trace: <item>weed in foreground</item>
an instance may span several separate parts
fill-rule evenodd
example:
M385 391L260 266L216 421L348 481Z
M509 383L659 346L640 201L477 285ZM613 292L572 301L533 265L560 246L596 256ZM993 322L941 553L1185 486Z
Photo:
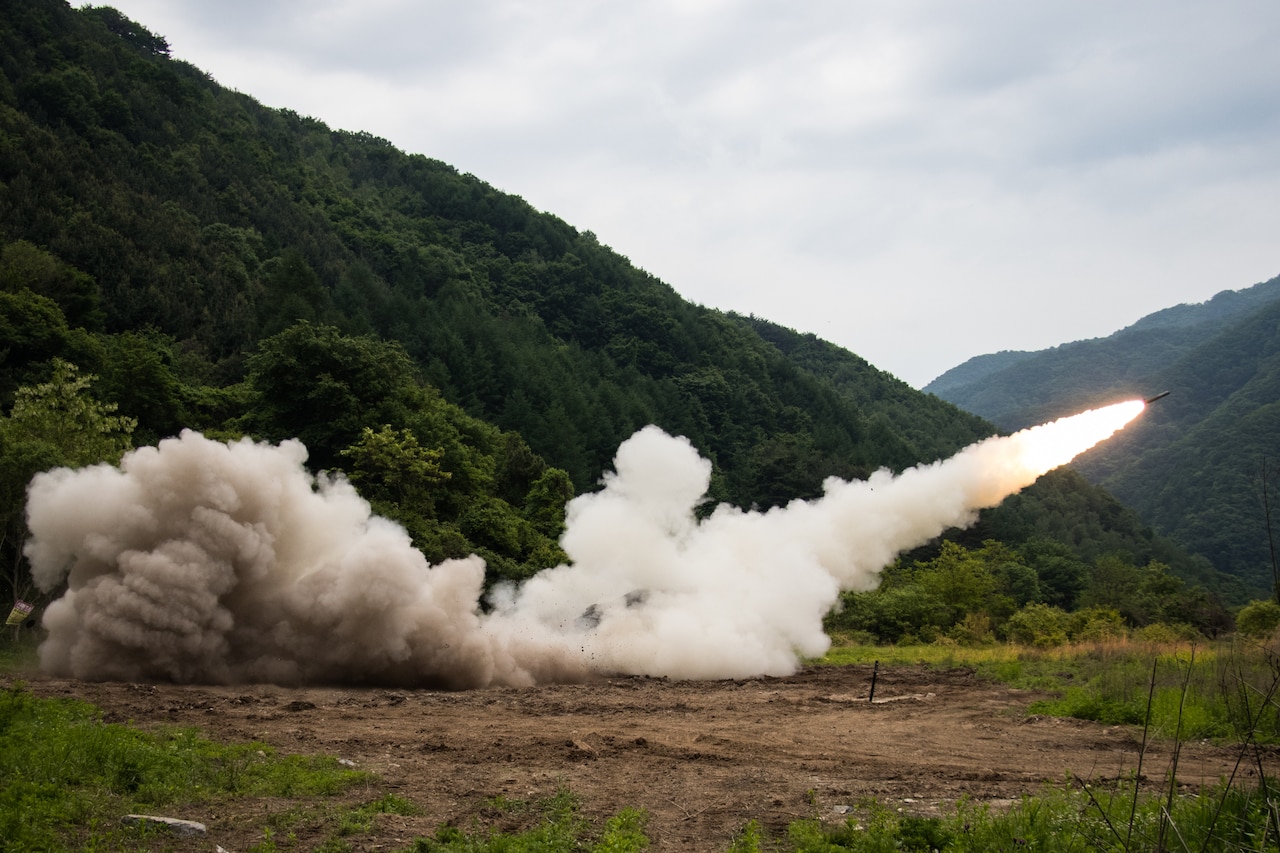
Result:
M820 662L826 664L870 663L877 660L883 665L923 665L936 668L970 667L982 676L1019 688L1056 692L1058 697L1033 704L1030 713L1080 718L1116 725L1149 725L1155 737L1174 737L1178 727L1182 738L1239 741L1249 734L1256 743L1280 744L1280 703L1259 706L1258 700L1280 676L1280 648L1238 638L1204 645L1189 642L1143 643L1119 637L1100 641L1044 649L1014 645L975 647L928 645L888 647L846 645L833 648ZM1154 693L1148 691L1152 661L1160 661Z
M1238 785L1208 789L1193 797L1142 796L1135 801L1125 787L1118 785L1103 789L1080 785L1076 789L1050 788L1003 811L961 801L952 814L940 817L903 816L877 803L863 804L841 824L827 827L815 820L798 821L789 826L786 839L773 844L750 825L731 849L735 853L779 848L800 853L889 853L896 850L912 853L986 853L997 850L1038 851L1042 853L1095 853L1099 851L1187 851L1278 851L1277 838L1267 815L1276 804L1259 789L1250 790Z

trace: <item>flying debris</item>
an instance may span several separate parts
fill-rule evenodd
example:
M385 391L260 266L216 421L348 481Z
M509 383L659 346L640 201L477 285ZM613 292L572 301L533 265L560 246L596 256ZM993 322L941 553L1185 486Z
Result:
M1172 392L1168 391L1165 391L1144 400L1144 404L1148 405L1163 398L1167 396Z

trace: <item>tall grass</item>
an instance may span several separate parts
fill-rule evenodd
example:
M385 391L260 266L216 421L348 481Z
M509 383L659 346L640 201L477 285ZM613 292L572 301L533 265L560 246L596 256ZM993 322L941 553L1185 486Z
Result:
M988 853L1001 850L1052 853L1095 853L1099 851L1180 851L1258 851L1264 853L1280 850L1271 821L1276 802L1261 791L1228 785L1207 789L1192 797L1131 796L1122 782L1105 787L1051 787L1004 810L960 801L952 814L940 817L905 815L875 800L864 801L843 821L832 826L812 817L791 823L782 837L771 837L758 821L747 821L738 836L725 842L728 853L760 853L764 851L888 853ZM443 825L431 838L418 838L410 849L416 853L550 853L629 853L646 849L650 842L643 831L645 813L629 808L610 819L596 842L586 821L579 815L577 798L566 790L541 803L501 802L498 809L526 808L541 816L535 826L515 834Z
M904 818L877 807L851 817L845 825L829 829L812 820L792 826L789 848L799 851L977 850L1112 851L1280 851L1280 785L1268 775L1262 744L1280 743L1280 653L1275 645L1237 640L1214 644L1158 644L1111 641L1043 650L1011 646L970 649L948 646L940 649L861 647L840 648L826 659L843 662L908 662L947 666L963 665L1016 686L1055 690L1059 697L1031 704L1031 711L1142 727L1142 758L1151 739L1164 737L1174 742L1173 756L1161 792L1141 793L1142 763L1129 779L1101 787L1079 779L1072 788L1049 789L1001 814L963 804L948 818ZM1235 770L1219 784L1187 797L1175 782L1182 744L1189 739L1216 738L1238 745Z
M945 668L963 666L976 667L1021 660L1030 651L1020 646L1000 644L981 646L961 646L953 644L921 644L890 646L844 642L836 634L831 650L816 663L831 665L868 664L877 661L886 665L922 665Z
M1280 677L1280 648L1239 638L1215 643L1154 643L1118 638L1045 649L1008 644L974 647L950 645L881 646L845 645L835 646L820 663L842 664L879 662L883 665L922 665L941 668L968 667L983 676L1020 688L1052 692L1058 696L1031 704L1030 713L1081 718L1111 724L1150 725L1154 737L1173 737L1176 724L1185 738L1239 740L1248 735L1257 743L1280 744L1280 707L1271 702L1258 707L1259 699ZM1150 691L1152 662L1157 662L1154 690Z
M1280 743L1280 705L1262 699L1272 693L1280 675L1280 658L1267 646L1237 640L1229 643L1192 647L1133 649L1103 655L1088 653L1054 662L1070 677L1070 684L1060 684L1061 697L1034 703L1029 712L1082 718L1113 724L1146 724L1156 737ZM1042 677L1037 686L1049 687Z
M804 853L918 851L922 853L987 853L991 851L1042 851L1046 853L1094 853L1104 851L1277 851L1275 831L1268 828L1274 801L1257 790L1250 791L1238 786L1207 789L1195 796L1174 798L1171 807L1163 795L1133 799L1122 784L1102 790L1053 788L1023 799L1007 810L995 810L979 804L960 802L953 814L939 818L904 815L874 802L864 804L839 825L827 826L814 819L794 823L776 846L756 836L750 850L783 849Z

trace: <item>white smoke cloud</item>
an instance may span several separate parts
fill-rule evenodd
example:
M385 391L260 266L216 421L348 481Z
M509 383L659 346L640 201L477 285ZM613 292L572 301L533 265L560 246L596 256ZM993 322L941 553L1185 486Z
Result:
M722 505L700 523L694 514L709 485L711 467L686 440L647 426L622 444L601 490L572 500L562 544L571 562L544 571L519 587L498 587L482 608L484 564L477 556L430 566L399 526L376 516L347 482L308 474L302 444L218 443L193 432L127 454L120 465L40 473L29 486L27 555L37 584L48 591L67 579L67 590L45 613L41 665L49 673L87 679L164 679L182 682L374 683L457 688L577 680L614 672L708 679L786 674L830 646L821 624L842 589L871 589L894 556L960 524L1116 431L1142 410L1141 402L1103 409L972 446L946 461L855 482L828 479L822 498L757 513Z

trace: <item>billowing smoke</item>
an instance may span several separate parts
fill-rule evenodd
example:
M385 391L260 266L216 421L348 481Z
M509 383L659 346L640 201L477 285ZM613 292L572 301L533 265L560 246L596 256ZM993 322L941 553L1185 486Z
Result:
M347 482L308 474L302 444L218 443L193 432L129 453L118 467L55 470L37 476L30 485L28 555L37 584L48 591L67 578L67 591L45 611L41 665L49 673L98 680L166 679L183 682L369 683L455 687L575 680L616 673L712 678L791 674L802 657L821 655L830 645L821 624L842 589L871 589L894 556L974 517L1119 429L1143 409L1139 400L972 445L948 460L852 483L829 478L821 498L760 512L721 506L700 522L694 514L709 485L711 467L686 440L647 426L621 445L601 490L572 500L562 544L571 562L545 571L518 587L498 587L482 608L484 564L477 556L430 566L400 527L375 515Z

